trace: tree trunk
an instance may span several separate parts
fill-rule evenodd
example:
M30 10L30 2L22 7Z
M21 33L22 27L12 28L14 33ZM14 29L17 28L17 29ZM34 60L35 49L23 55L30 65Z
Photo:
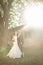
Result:
M8 34L9 30L8 32L8 20L10 15L9 14L11 5L13 1L14 0L8 0L8 4L9 3L7 7L6 5L5 12L4 19L3 20L5 24L4 29L3 39L3 43L5 47L8 43L8 36L9 38Z
M2 33L2 38L3 44L2 45L6 46L8 42L8 22L10 9L11 5L13 1L14 0L7 0L8 4L3 2L3 0L0 0L0 3L4 11L4 17L2 18L0 18L0 20L2 23L1 22L2 27L1 25L3 31L2 31L1 35ZM1 38L1 37L0 36L0 38Z

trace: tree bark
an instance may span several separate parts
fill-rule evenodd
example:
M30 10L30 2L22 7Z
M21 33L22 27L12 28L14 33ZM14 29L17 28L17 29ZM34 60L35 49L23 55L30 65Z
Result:
M10 12L10 8L13 1L13 0L7 0L8 1L8 5L6 3L3 3L3 0L0 0L0 4L2 7L4 11L4 15L3 18L0 18L0 20L2 23L0 23L2 26L1 26L3 30L1 34L2 34L2 41L3 41L2 45L6 46L8 42L8 19L9 19L9 12ZM0 17L1 17L1 16Z

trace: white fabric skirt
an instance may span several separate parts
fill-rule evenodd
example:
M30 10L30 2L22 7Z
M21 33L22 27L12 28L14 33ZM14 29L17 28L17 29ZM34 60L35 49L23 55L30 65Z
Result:
M7 55L8 57L16 59L14 58L21 58L22 53L17 43L14 42L14 44L11 49Z

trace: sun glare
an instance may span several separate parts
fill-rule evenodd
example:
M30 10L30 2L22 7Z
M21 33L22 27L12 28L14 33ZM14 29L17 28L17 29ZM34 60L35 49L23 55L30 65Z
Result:
M28 6L27 6L24 11L23 14L23 18L26 25L33 28L42 28L43 26L43 4L32 4Z

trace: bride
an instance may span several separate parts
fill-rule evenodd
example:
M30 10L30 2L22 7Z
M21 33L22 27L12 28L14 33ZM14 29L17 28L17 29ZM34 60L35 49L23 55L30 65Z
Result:
M15 31L15 32L12 39L13 41L13 45L11 49L7 55L8 57L16 59L14 58L21 58L22 53L18 45L17 40L17 31Z

